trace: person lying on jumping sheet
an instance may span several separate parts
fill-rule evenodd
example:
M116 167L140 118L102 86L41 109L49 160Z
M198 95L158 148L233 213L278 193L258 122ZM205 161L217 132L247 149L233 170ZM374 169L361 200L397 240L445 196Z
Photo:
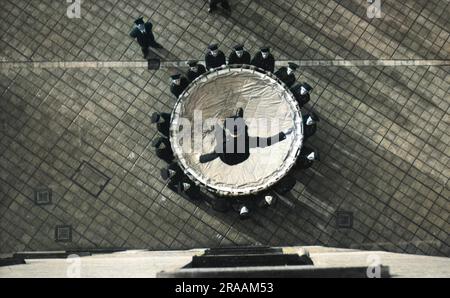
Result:
M236 115L225 119L224 126L216 130L216 147L214 152L201 155L199 159L200 163L206 163L219 158L225 163L229 165L235 165L243 162L249 158L250 154L250 148L254 148L257 147L262 148L273 145L286 139L287 135L292 133L293 129L289 128L286 132L281 132L274 136L266 138L249 136L248 131L248 127L245 123L243 116L244 111L241 107L236 111Z

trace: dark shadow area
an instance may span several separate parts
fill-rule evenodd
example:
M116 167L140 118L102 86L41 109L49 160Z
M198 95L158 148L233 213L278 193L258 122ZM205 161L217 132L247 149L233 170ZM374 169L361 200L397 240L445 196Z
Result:
M414 233L407 230L409 225L420 226L422 218L410 213L404 214L397 211L392 203L396 194L407 190L399 189L400 183L414 171L421 172L418 168L402 157L386 150L381 147L362 131L353 130L346 122L343 127L336 127L336 120L315 110L321 119L317 137L312 137L310 145L318 149L325 158L310 169L303 172L293 172L302 188L285 196L292 204L279 204L275 210L256 210L249 221L242 222L237 219L237 213L234 221L223 215L214 214L234 228L260 243L266 245L316 245L321 243L325 245L346 248L384 249L389 251L427 254L429 246L423 241L416 244ZM335 225L335 212L340 209L347 210L350 208L355 214L355 228L347 231L338 230ZM352 72L346 69L339 69L333 76L343 77L352 82L356 82L362 90L369 90L376 79L370 84L361 80ZM387 96L374 98L367 96L368 104L380 114L386 109L383 103L390 100ZM387 176L400 175L391 182L383 178L383 168L377 164L382 160L396 173L387 172ZM338 90L347 96L355 98L331 77L327 87ZM284 233L297 236L288 236L279 240L266 231L271 225L278 226L276 230L280 235ZM393 219L381 217L388 213L397 213L393 218L399 217L407 223L397 227ZM396 120L402 110L397 107L388 117ZM438 239L429 232L428 237L440 244L446 239ZM419 195L418 205L422 205L427 198ZM433 250L440 251L439 255L445 255L441 248L434 245ZM384 229L374 228L370 223L379 223ZM384 68L379 68L380 74L386 75ZM405 125L405 117L398 125ZM423 184L419 179L415 182ZM356 114L350 114L350 119ZM427 176L430 180L435 177ZM406 166L399 167L399 163ZM409 88L399 85L407 90ZM359 113L356 109L353 113ZM258 227L262 233L258 233Z
M428 76L432 67L370 67L350 68L328 67L306 67L301 71L304 78L314 80L317 85L305 110L315 111L321 119L316 135L307 143L321 152L322 160L309 169L290 173L297 181L297 186L275 206L264 209L254 209L249 220L241 221L235 209L223 214L202 201L188 202L173 193L169 193L162 182L157 180L156 170L162 164L146 149L137 153L138 157L134 162L119 154L135 150L126 147L127 139L114 129L114 135L98 134L93 123L82 117L66 127L61 138L56 139L47 133L53 122L51 113L38 112L45 125L27 124L27 134L21 131L41 99L33 86L26 84L27 70L18 71L21 83L2 79L4 105L0 105L0 110L7 126L1 147L15 152L10 161L2 161L1 169L7 174L0 176L4 215L26 218L35 212L9 211L7 207L19 197L29 203L32 191L30 185L51 184L59 186L54 192L56 202L64 197L76 205L84 199L89 200L83 207L86 238L79 241L84 245L103 247L112 238L125 233L124 240L112 239L113 243L139 243L138 247L154 244L153 249L188 249L194 246L224 247L238 245L320 245L448 256L448 239L441 236L445 228L434 224L432 220L440 215L418 209L433 206L435 198L444 198L448 182L443 187L436 172L426 172L415 162L425 148L412 148L408 156L396 150L408 139L397 139L391 128L396 125L438 154L445 154L440 147L429 141L434 137L409 116L424 117L411 110L413 105L429 113L447 114L426 89L423 82L433 81ZM274 13L278 17L270 20L253 5L243 8L245 4L230 1L238 7L229 15L217 12L217 17L232 20L243 32L268 45L283 56L295 59L333 59L338 55L345 58L378 59L373 55L351 41L343 34L328 34L309 19L303 19L289 12L292 1L259 1L251 1ZM105 163L95 162L95 166L109 173L112 179L97 201L68 182L81 157L93 158L100 155ZM85 86L64 72L55 71L55 79L69 82L73 90L57 83L49 87L45 97L73 97L75 109L92 99L83 100ZM138 100L148 100L149 95L159 98L151 104L153 110L167 106L159 100L167 94L159 89L167 81L159 80L166 72L155 73L143 83L150 86ZM418 41L425 38L392 19L383 23L397 30L387 37L401 44L405 38ZM64 220L79 220L79 214L72 214L66 201L41 211L47 218L57 214ZM279 26L282 19L330 51L317 53L311 43ZM337 211L353 211L353 229L338 229L335 225ZM112 82L126 72L113 70L108 73L108 83L94 90L110 100ZM354 0L337 2L360 17L365 16L365 4ZM423 57L445 57L445 53L423 43L416 52ZM178 57L166 49L149 52L151 57L167 61L178 61ZM156 132L146 124L126 115L117 122L137 122L139 127L137 139L147 128L149 136ZM94 219L101 213L94 207L111 211L112 216L99 223L96 232ZM117 198L130 196L143 205L121 206ZM177 210L167 210L178 204L190 213L176 220ZM42 144L30 144L29 135L41 135ZM137 75L130 74L133 89L142 84ZM421 1L413 4L415 10L421 9L434 1ZM86 135L78 141L89 143L86 150L77 145L77 134ZM329 16L327 26L339 26L339 22ZM120 143L120 151L109 146L117 139ZM387 148L380 144L386 140L398 147ZM369 22L377 28L384 22L375 19ZM173 243L157 232L170 233ZM442 75L449 74L448 68L438 68ZM151 210L154 214L147 222L143 219ZM389 91L402 95L402 100L397 100ZM370 113L358 108L364 105L371 107ZM187 237L188 241L177 243L178 236ZM445 28L449 21L439 19L439 24ZM27 248L41 244L33 240ZM124 97L119 89L115 99ZM86 81L93 79L82 72ZM413 75L405 75L406 70L412 70ZM203 234L199 241L194 234ZM377 83L385 84L385 88L379 88ZM143 112L133 108L131 113ZM18 232L16 242L23 235ZM0 158L7 156L2 150Z
M372 240L373 224L377 222L385 209L389 208L389 202L398 190L398 185L411 167L408 162L379 147L368 137L363 136L361 132L352 132L348 127L349 122L358 110L349 113L341 124L334 119L328 119L331 115L316 110L316 106L321 97L321 93L312 95L316 98L306 107L317 112L323 121L319 129L333 131L330 135L324 134L312 139L311 145L318 149L326 159L304 172L293 172L300 186L287 196L287 203L280 203L276 209L256 210L248 221L240 221L235 213L232 217L212 210L206 205L198 202L197 206L231 227L246 235L256 243L272 245L315 245L319 244L342 247L354 247L361 243L373 243L373 247L381 247L374 243L383 237ZM358 68L357 72L371 78L368 82L346 68L335 68L333 72L326 68L313 69L312 73L325 81L326 86L323 90L336 89L346 97L361 101L384 117L402 127L414 127L415 124L408 119L407 111L386 95L379 92L372 94L373 85L382 76L403 95L407 98L414 94L431 108L438 108L419 89L412 90L407 86L408 82L399 70L388 71L382 67L374 68ZM302 40L281 29L274 23L269 22L256 11L251 11L247 8L244 15L232 15L231 19L243 30L263 40L268 40L268 45L297 60L302 56L334 60L335 56L310 53L309 45ZM381 177L364 169L368 164L385 159L386 155L389 159L385 161L392 165L392 157L395 162L392 166L402 173L398 181L387 189L380 189L377 184ZM335 220L334 213L341 208L351 208L352 200L357 200L364 213L355 213L355 230L345 231L338 230L334 225ZM303 32L320 41L332 40L338 44L346 44L347 39L341 35L330 38L306 20L301 20ZM282 43L278 43L278 36L298 46L286 53ZM378 59L354 43L352 50L362 54L367 59ZM415 234L402 233L401 229L396 231L396 237L403 238L408 242ZM341 47L339 51L339 56L348 57L352 55L350 51ZM264 33L254 26L254 19L262 20L261 26L265 29ZM389 250L405 252L405 246L385 247ZM345 164L325 156L345 157ZM353 146L336 142L342 136L346 136L345 141ZM268 32L275 36L271 39L265 38ZM226 241L217 240L221 245L228 245ZM366 13L358 6L358 14ZM397 168L399 163L404 163L405 167ZM387 234L384 238L388 241L391 234ZM271 5L261 1L261 5ZM338 108L346 107L346 102ZM347 7L351 12L354 7ZM286 19L292 18L288 13ZM338 114L339 110L332 108Z

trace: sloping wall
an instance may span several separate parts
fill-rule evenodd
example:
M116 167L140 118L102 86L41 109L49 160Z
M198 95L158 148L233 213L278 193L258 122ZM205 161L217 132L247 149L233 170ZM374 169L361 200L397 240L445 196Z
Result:
M96 277L156 277L157 272L178 270L191 261L192 256L203 254L203 248L185 251L129 251L106 254L100 254L78 258L73 256L66 259L27 259L26 264L0 267L0 277L83 277L87 278ZM286 247L282 250L288 253L299 252L303 249L308 250L316 267L332 267L375 266L378 262L385 266L389 266L391 276L396 277L450 277L450 258L423 256L392 253L377 251L360 251L319 247Z

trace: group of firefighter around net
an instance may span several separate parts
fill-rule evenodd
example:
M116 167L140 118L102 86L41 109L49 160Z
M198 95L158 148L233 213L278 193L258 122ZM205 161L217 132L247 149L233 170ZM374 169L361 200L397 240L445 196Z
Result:
M281 198L292 190L297 182L293 174L289 173L270 188L258 193L230 198L210 192L190 177L181 169L173 150L170 139L171 113L167 112L154 112L151 116L151 121L156 126L158 133L152 143L156 156L168 164L161 171L161 178L167 183L169 188L189 200L203 202L216 211L221 212L233 211L242 219L248 219L257 208L273 208ZM177 100L189 85L198 78L206 74L222 68L227 65L231 67L244 67L258 71L262 71L275 75L293 95L300 110L310 101L310 97L313 87L306 82L298 83L296 77L299 67L296 63L289 62L284 66L275 71L275 59L268 47L263 47L252 57L243 45L235 45L227 60L224 52L220 50L217 44L211 44L207 50L203 64L193 60L187 63L188 70L184 75L178 71L171 76L170 91ZM301 115L303 123L303 142L297 160L291 171L305 170L311 167L315 161L319 161L319 151L308 146L308 139L315 134L319 119L315 112L305 112ZM219 157L223 157L223 161L229 165L238 164L243 156L242 152L223 155L213 152L201 155L199 163L207 163ZM242 108L238 108L234 115L229 116L235 121L243 118L245 112ZM236 129L230 133L236 138L241 134L247 134L246 129ZM279 139L283 140L291 131L280 132ZM243 154L248 155L248 151Z

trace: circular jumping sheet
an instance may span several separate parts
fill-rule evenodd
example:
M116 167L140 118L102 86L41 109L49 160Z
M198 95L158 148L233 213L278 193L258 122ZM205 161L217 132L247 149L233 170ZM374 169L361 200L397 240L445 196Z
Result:
M240 68L232 68L227 66L203 75L190 84L179 98L172 113L171 132L170 137L173 150L179 164L187 176L199 185L214 193L225 196L236 196L252 194L265 190L281 179L294 165L302 145L303 135L303 125L300 110L292 94L286 86L273 75L260 69ZM200 162L200 156L214 152L217 148L218 141L217 127L223 126L225 119L234 116L240 107L243 111L243 117L249 137L263 139L275 136L281 132L293 131L284 138L272 143L268 146L253 146L243 161L232 165L225 163L222 158L216 158L206 162Z

